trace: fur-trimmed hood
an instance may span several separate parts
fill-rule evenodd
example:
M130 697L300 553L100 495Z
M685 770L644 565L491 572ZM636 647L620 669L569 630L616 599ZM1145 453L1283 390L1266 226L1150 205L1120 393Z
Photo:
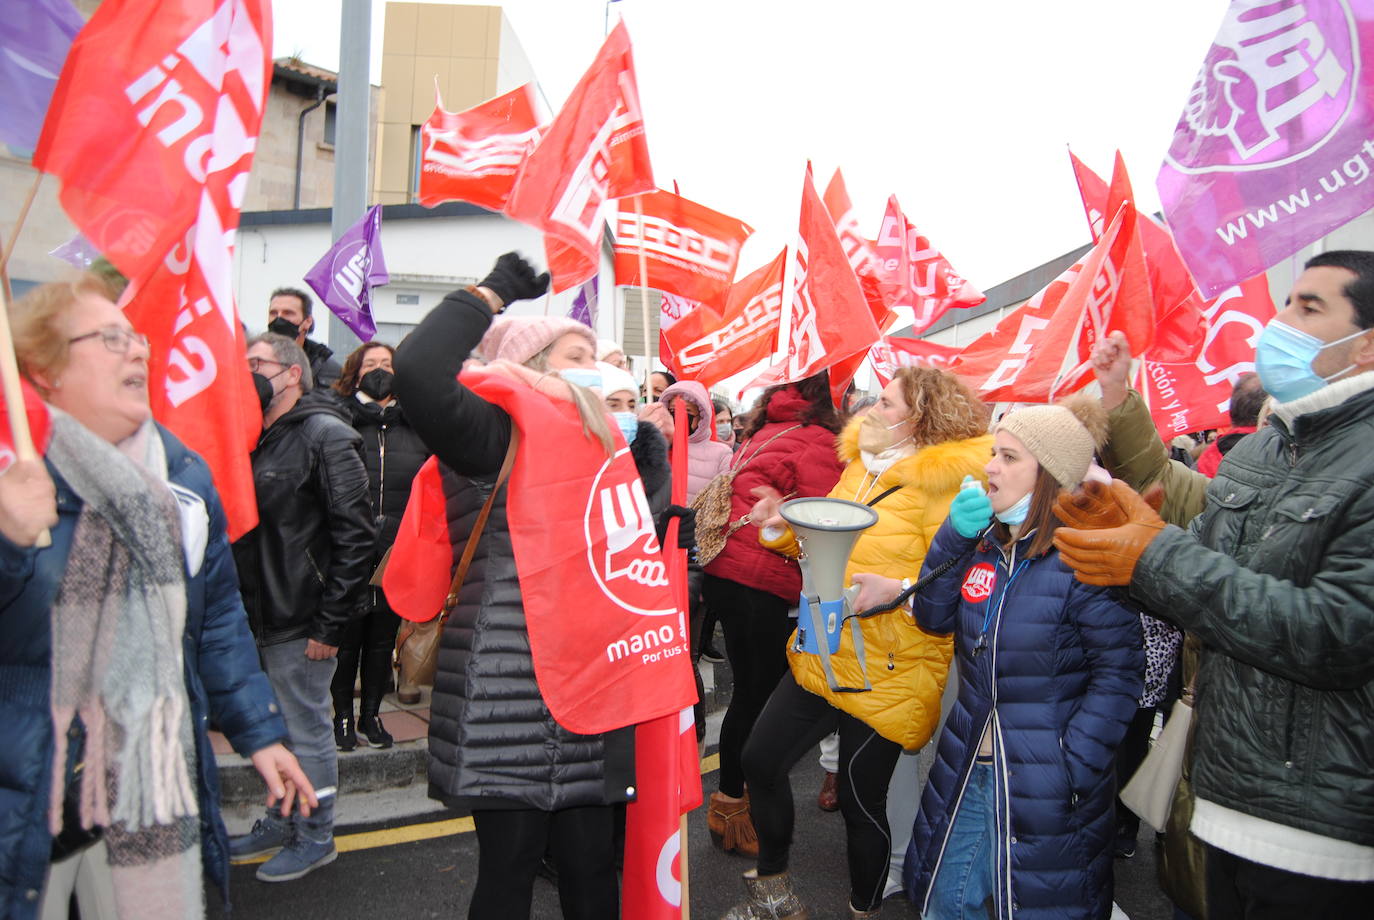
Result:
M920 449L892 465L891 473L898 475L903 486L918 487L929 493L935 494L956 492L969 470L970 451L980 452L985 461L991 454L992 436L985 433L974 438L931 445ZM850 421L837 437L837 451L840 459L846 463L862 462L858 441L862 417L856 417Z

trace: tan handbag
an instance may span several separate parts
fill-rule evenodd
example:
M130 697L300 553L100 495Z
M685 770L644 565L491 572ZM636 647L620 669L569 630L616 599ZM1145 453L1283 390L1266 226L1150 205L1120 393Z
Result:
M698 562L703 567L710 563L723 549L730 536L750 521L747 514L732 522L730 518L733 481L737 473L778 437L801 426L795 425L778 432L751 454L715 477L697 494L691 506L695 512L695 532ZM747 441L740 449L741 457L749 446Z
M498 492L509 477L520 438L518 429L512 427L510 444L492 490L479 513L466 543L447 596L438 615L430 620L421 622L405 620L398 631L394 655L394 661L400 675L398 686L434 686L440 635L447 620L458 601L458 596ZM380 582L380 574L391 554L389 550L373 582Z
M1191 833L1190 828L1196 798L1190 781L1196 720L1191 717L1196 673L1178 704L1189 706L1190 720L1185 732L1180 761L1180 775L1170 800L1169 812L1163 828L1164 835L1157 865L1158 880L1161 888L1175 905L1195 920L1208 920L1206 889L1206 845Z
M1182 776L1185 749L1187 745L1193 713L1192 706L1183 698L1175 702L1170 717L1142 763L1120 792L1121 801L1157 831L1163 831L1173 808L1176 790Z

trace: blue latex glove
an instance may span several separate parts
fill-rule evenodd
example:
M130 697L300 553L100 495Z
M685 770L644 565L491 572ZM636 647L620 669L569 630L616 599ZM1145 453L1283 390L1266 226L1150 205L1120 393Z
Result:
M970 539L977 537L989 526L993 517L992 505L980 482L970 475L965 477L960 490L950 506L949 520L956 531L963 537Z

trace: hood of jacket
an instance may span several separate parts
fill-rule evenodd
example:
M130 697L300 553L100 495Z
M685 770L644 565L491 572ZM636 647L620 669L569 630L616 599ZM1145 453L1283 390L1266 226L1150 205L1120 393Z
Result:
M929 494L951 494L957 492L965 475L971 474L985 480L981 467L990 455L992 435L980 435L969 439L937 443L921 448L892 465L890 475L899 477L898 482L905 487L918 487ZM837 454L846 464L863 463L858 442L862 417L856 417L850 421L836 438ZM978 467L978 471L971 471L970 464Z
M792 387L774 391L764 410L766 422L796 422L800 420L810 406L808 400Z
M699 443L711 440L714 423L714 408L708 392L704 386L697 381L683 380L671 385L661 393L660 401L669 412L673 410L672 401L678 397L682 397L697 408L699 415L699 420L696 430L691 433L688 443Z

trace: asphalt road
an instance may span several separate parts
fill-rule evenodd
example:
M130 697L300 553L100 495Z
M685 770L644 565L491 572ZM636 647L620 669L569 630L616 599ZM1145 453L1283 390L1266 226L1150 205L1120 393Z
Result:
M477 859L475 835L446 813L436 812L392 822L337 829L343 845L365 847L341 853L336 862L292 883L268 884L255 881L253 865L232 869L233 920L411 920L463 918L470 898ZM806 756L792 773L797 802L796 836L791 861L797 889L813 920L849 920L842 820L838 813L822 813L813 803L822 775L814 756ZM700 808L689 818L690 915L698 920L715 920L743 894L738 875L752 864L714 848L705 827L705 808ZM1135 858L1116 861L1116 900L1128 920L1170 920L1173 911L1156 886L1152 832L1144 826ZM552 920L561 916L554 884L539 878L536 884L532 917ZM900 896L887 900L882 915L885 920L915 920L920 915ZM405 837L442 831L447 835L400 843ZM702 777L707 792L715 788L714 773ZM210 917L226 917L218 904L211 904Z

